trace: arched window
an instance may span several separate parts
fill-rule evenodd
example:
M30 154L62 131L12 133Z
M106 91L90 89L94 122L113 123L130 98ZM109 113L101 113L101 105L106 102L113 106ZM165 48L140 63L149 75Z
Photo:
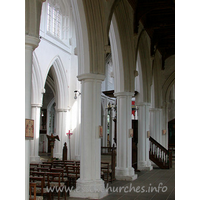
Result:
M46 34L61 42L62 40L62 44L69 45L70 45L70 23L71 15L70 8L67 2L65 1L60 1L48 0L46 3L46 15L45 19L46 23Z
M59 8L54 7L50 4L48 2L47 17L47 31L51 33L54 36L58 38L61 38L61 28L62 20L62 16L59 10Z

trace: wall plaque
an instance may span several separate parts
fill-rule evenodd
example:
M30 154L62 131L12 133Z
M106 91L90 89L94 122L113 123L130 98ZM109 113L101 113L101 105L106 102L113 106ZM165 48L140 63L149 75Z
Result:
M34 120L30 119L25 119L25 139L32 140L33 140L34 136Z

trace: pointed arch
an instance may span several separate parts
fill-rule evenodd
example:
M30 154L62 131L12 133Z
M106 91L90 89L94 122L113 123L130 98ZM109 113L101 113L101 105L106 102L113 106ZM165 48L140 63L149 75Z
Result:
M142 83L143 91L143 95L142 93L143 98L142 102L146 102L150 103L151 101L151 93L152 75L152 67L150 66L148 66L152 63L150 55L150 45L147 34L145 31L141 31L141 33L138 40L138 44L137 59L141 60L140 61L140 73L142 73L142 80L139 82Z
M83 2L80 0L71 0L72 9L75 27L76 37L77 46L78 62L78 75L90 73L90 58L89 51L90 53L89 46L88 31L86 27L87 27L86 18L84 10Z
M162 57L160 53L158 52L160 51L156 51L155 58L154 57L153 74L153 85L152 85L154 93L153 91L152 96L153 94L152 98L154 101L153 100L152 105L156 108L161 108L162 102L162 92L161 94L162 90L161 70L162 62Z
M139 76L135 77L135 89L138 93L136 97L136 101L137 103L142 102L146 102L144 101L145 97L144 99L144 94L147 94L143 91L147 89L146 88L143 79L144 81L142 70L141 61L140 56L138 51L137 55L136 70L138 71L138 75Z
M134 92L135 88L134 83L135 76L134 78L135 65L134 46L134 42L133 37L131 33L133 32L131 28L131 20L126 20L129 19L129 14L127 13L127 9L128 3L125 1L121 1L115 9L112 19L110 27L110 34L109 32L111 46L111 50L113 58L114 71L115 77L115 92L119 92L123 91L130 92Z
M165 82L163 86L162 91L163 101L167 102L167 101L169 98L170 91L172 87L175 83L175 71L173 72L172 73Z
M53 91L55 92L56 106L57 109L65 109L66 111L68 104L68 100L69 92L67 78L65 70L61 60L59 56L55 56L52 60L48 68L48 70L46 75L46 79L49 83L50 80L47 80L47 76L50 69L51 67L52 69L54 82L54 86ZM44 83L45 85L45 80Z
M115 17L114 15L110 26L110 37L111 49L113 61L114 71L114 84L115 92L125 91L124 90L125 86L124 85L124 77L123 62L123 58L121 49L120 38L119 31L118 33L117 26Z
M42 76L39 63L36 55L34 51L33 53L33 57L32 70L32 99L31 103L32 105L36 104L38 105L42 105L43 91L44 93L43 87L44 89L43 85Z

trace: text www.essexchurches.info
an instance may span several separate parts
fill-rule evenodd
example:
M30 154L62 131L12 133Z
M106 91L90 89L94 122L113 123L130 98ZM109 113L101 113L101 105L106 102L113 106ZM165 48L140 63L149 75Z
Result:
M116 193L114 192L121 193L121 192L128 193L132 192L139 193L149 193L153 192L162 193L166 192L168 188L166 187L168 186L164 186L163 183L159 183L157 186L153 186L150 182L149 186L132 186L132 183L129 184L131 185L123 186L109 186L109 184L106 185L106 188L102 189L104 190L99 190L96 188L85 189L81 188L74 188L73 185L70 189L70 187L63 186L59 187L55 186L51 187L46 187L47 192L67 192L103 192L108 191L106 192L111 192Z

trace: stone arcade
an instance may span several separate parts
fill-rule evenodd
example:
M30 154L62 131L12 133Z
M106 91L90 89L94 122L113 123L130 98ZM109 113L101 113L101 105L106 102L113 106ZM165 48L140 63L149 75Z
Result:
M73 160L80 160L80 177L77 181L77 185L83 192L71 192L70 196L99 199L107 195L103 181L100 176L101 146L116 146L117 152L115 174L117 180L136 180L137 176L132 164L132 139L128 133L132 127L132 120L138 120L137 169L142 170L153 170L149 155L149 140L147 133L168 150L168 122L175 119L175 74L174 29L173 25L174 5L170 5L172 9L165 5L167 1L163 1L163 14L166 9L169 14L166 27L163 25L161 30L157 17L159 8L157 2L147 3L149 1L138 1L137 7L135 1L119 0L25 0L25 94L25 119L34 119L34 140L25 140L25 182L26 200L29 200L29 166L31 162L40 162L40 153L49 153L48 141L45 134L49 135L53 133L59 136L60 141L55 143L53 158L62 159L62 148L65 142L69 145L69 139L66 134L70 130L73 134L70 139L70 149L67 157ZM103 138L99 138L98 131L99 126L103 126ZM106 96L103 91L113 91L113 96ZM132 101L137 106L136 112L132 113ZM144 2L147 7L145 12L140 4ZM165 42L170 43L170 48L166 47ZM116 129L113 121L116 115ZM108 104L113 106L109 111ZM154 35L149 31L154 29Z

